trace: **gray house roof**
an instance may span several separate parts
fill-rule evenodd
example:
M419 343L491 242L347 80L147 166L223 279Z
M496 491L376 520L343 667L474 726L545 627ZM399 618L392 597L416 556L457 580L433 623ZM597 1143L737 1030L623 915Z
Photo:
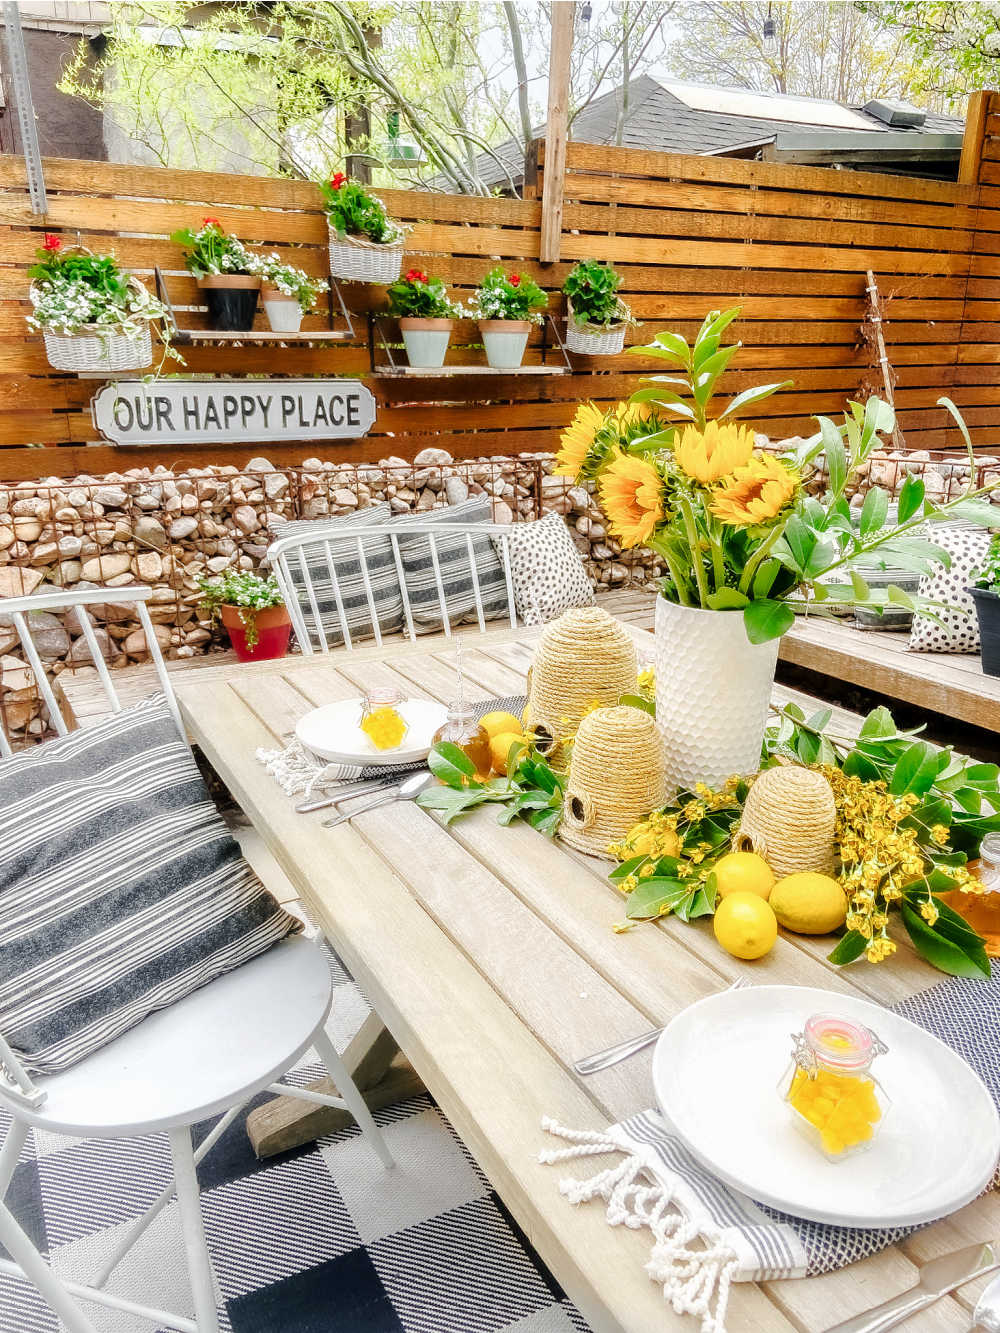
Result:
M846 107L834 101L665 82L644 75L629 84L629 107L621 142L624 147L699 155L749 154L773 146L764 154L781 160L783 140L794 148L796 161L809 160L804 144L822 145L824 154L811 160L826 162L830 157L829 140L842 144L841 158L845 166L858 153L857 165L871 165L869 159L879 159L878 170L907 169L907 156L941 159L931 171L916 169L916 174L955 174L947 169L952 160L957 165L964 123L960 118L927 113L921 125L891 124L860 107ZM622 89L618 88L594 100L574 119L571 134L573 141L594 144L614 144ZM524 164L520 143L512 138L493 150L501 165L486 153L477 160L483 181L505 192L523 186ZM534 129L534 138L545 136L545 124Z

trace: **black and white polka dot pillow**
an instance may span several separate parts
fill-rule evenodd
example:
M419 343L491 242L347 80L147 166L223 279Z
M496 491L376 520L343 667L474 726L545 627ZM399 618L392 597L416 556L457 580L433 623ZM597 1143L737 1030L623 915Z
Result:
M973 571L983 564L990 541L989 531L980 528L941 526L935 525L929 532L930 539L950 553L951 569L936 564L934 573L920 577L919 595L949 604L938 611L941 623L919 614L914 615L909 644L910 650L928 652L957 653L975 653L980 651L979 627L973 600L967 589L972 579Z
M516 607L519 616L527 623L545 623L572 607L593 605L595 598L584 564L562 517L552 512L538 521L511 524L507 537ZM503 558L501 540L494 538L498 553Z

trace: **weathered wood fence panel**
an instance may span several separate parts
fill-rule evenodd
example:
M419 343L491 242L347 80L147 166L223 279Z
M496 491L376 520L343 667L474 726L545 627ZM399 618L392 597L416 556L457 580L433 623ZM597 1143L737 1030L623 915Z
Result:
M410 226L406 261L438 274L466 298L492 261L520 268L555 293L577 257L611 259L623 274L623 292L644 326L629 333L635 346L666 325L692 334L707 309L739 303L744 352L723 388L737 390L762 379L793 379L794 385L763 405L755 425L777 437L813 430L812 413L835 412L875 374L861 337L867 269L873 270L888 304L886 331L902 428L909 448L954 448L960 443L935 399L947 392L962 407L982 448L1000 445L1000 100L989 92L974 99L961 181L954 184L854 172L571 144L568 153L560 263L539 264L539 200L479 199L406 191L382 191L390 212ZM25 336L26 269L46 228L99 249L113 248L124 264L147 276L157 264L167 272L172 298L181 306L197 304L197 292L169 238L170 230L214 216L252 245L275 251L314 274L327 273L326 223L310 183L53 159L45 163L51 210L43 225L30 214L22 159L4 156L0 169L0 478L101 471L149 463L246 462L255 444L223 450L82 448L95 436L88 409L95 383L50 372L40 338ZM358 375L370 383L380 407L375 429L365 441L332 443L323 453L346 459L408 456L433 443L461 457L549 450L579 399L609 401L628 394L653 361L638 355L575 360L574 376L392 380L371 378L363 315L382 301L382 289L347 283L344 290L360 336L353 342L307 346L185 346L189 374ZM456 329L451 362L478 360L475 326L463 320ZM265 450L276 463L297 464L317 447L294 442ZM38 455L35 445L62 445L59 458ZM535 335L526 360L539 360L539 338Z

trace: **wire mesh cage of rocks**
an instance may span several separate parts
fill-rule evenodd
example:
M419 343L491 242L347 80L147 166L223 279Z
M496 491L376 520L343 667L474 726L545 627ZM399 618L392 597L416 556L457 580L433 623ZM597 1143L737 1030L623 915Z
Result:
M583 717L596 706L616 705L623 694L636 691L637 657L634 641L623 625L598 606L573 608L548 624L541 634L530 670L526 716L528 728L535 734L539 749L558 765L565 747L564 739L574 735Z
M621 841L635 823L666 802L666 786L660 737L653 718L645 711L628 705L597 709L584 717L577 730L569 765L559 837L574 848L595 855L607 855L609 844Z

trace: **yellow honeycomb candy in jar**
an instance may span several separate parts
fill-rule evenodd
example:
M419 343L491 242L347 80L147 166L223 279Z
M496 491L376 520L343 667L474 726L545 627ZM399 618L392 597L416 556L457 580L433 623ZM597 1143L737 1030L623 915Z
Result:
M809 1017L802 1032L793 1035L793 1058L778 1090L793 1113L796 1124L829 1159L837 1161L870 1146L881 1125L890 1102L871 1070L875 1058L887 1050L877 1035L859 1023L831 1015L819 1014Z
M405 700L402 692L395 688L373 689L368 691L363 700L359 726L379 752L399 748L408 730L408 725L398 709Z

